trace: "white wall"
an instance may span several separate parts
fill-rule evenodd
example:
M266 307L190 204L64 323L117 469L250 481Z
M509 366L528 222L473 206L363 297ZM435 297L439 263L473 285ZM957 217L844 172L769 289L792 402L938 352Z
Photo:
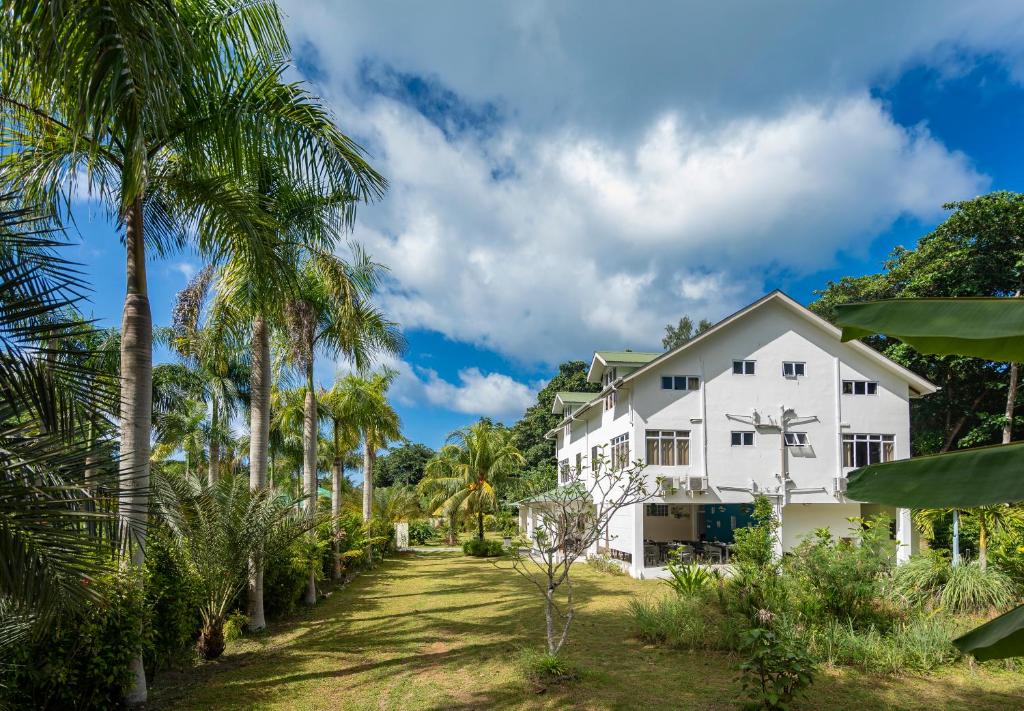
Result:
M784 506L782 513L782 543L784 551L789 551L800 543L802 538L819 528L829 528L834 538L849 537L851 525L847 518L861 516L860 503L807 504L797 503Z

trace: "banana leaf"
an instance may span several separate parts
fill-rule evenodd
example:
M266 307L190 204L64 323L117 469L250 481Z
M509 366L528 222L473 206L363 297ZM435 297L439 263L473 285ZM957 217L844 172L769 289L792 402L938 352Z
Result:
M980 661L1020 656L1024 655L1024 606L1020 606L969 632L952 642L962 652L971 654Z
M847 496L855 500L909 508L966 508L1024 500L1024 441L1005 445L989 446L866 466L852 472L848 478Z
M965 355L1003 362L1024 362L1024 299L1004 298L935 298L925 299L886 300L837 306L837 325L842 328L842 340L847 341L880 333L901 340L923 353L942 355Z

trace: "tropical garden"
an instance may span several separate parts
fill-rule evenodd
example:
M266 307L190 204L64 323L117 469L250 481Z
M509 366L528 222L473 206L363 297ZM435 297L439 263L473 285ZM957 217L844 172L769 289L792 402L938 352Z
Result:
M927 707L961 695L1008 707L1024 687L1014 656L1024 653L1024 542L1018 405L1024 336L1024 196L1001 192L950 206L951 216L914 248L896 250L880 274L829 283L811 308L941 386L940 394L913 404L915 459L865 468L850 479L851 497L914 509L930 552L896 569L886 520L852 520L847 543L822 530L781 561L774 557L771 508L756 502L757 524L739 534L736 574L721 578L697 566L673 567L671 584L626 580L613 562L566 553L565 540L595 541L615 509L646 496L636 469L608 489L622 492L594 511L592 492L563 488L560 530L538 544L544 566L508 542L519 536L515 503L555 487L551 403L557 391L594 391L581 361L566 362L511 427L484 419L454 431L439 451L407 440L389 394L397 373L375 365L406 348L401 330L378 303L387 268L347 238L358 207L383 198L388 184L309 87L293 78L290 49L277 6L261 2L10 2L0 32L0 632L0 704L16 708L109 708L128 705L251 707L257 689L270 705L411 708L629 707L673 699L696 706L708 695L772 708L815 703L809 688L852 703L900 704L900 685L918 690ZM120 328L102 327L84 314L90 285L71 258L74 196L85 193L102 206L123 248L126 287ZM203 266L177 295L169 323L153 323L147 266L184 249L201 256ZM685 317L666 331L665 347L675 346L711 326ZM415 554L395 552L396 525L405 523ZM318 380L318 364L344 362L329 384Z

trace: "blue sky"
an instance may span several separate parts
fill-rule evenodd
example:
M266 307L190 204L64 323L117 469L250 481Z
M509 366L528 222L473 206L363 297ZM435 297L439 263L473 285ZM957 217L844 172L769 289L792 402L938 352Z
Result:
M362 208L352 236L392 269L380 302L406 329L410 349L387 363L400 371L394 395L408 438L437 447L449 431L484 415L512 422L563 359L588 359L595 348L657 348L664 324L684 314L715 319L778 287L806 304L829 279L875 271L894 244L909 245L942 219L941 204L997 189L1024 190L1022 119L1024 115L1024 10L1019 3L992 3L982 18L955 3L780 3L769 13L757 5L653 3L626 12L621 3L340 3L284 2L299 69L392 183L383 202ZM116 325L124 289L123 256L116 229L86 200L74 209L82 244L75 248L96 287L90 307L95 317ZM174 294L201 263L195 254L183 253L150 262L154 322L167 324ZM317 376L326 383L343 364L322 360Z

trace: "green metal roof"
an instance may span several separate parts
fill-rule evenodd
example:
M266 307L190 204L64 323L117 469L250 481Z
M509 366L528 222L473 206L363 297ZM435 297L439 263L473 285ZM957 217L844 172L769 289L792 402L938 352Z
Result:
M588 402L598 395L597 393L591 392L567 392L557 392L556 397L560 399L565 403L579 404Z
M605 362L611 364L645 364L662 355L662 353L650 352L628 351L597 351L596 354Z

